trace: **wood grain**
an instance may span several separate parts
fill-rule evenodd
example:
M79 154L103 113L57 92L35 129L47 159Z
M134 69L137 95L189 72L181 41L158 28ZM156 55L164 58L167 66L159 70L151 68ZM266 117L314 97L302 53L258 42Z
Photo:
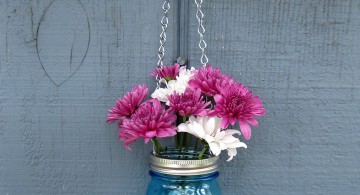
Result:
M86 14L82 4L80 1L63 1L55 0L49 4L41 18L36 33L36 48L39 61L44 71L51 81L56 85L60 85L68 80L77 72L84 61L88 51L90 42L90 25L88 16ZM66 10L66 14L62 13Z

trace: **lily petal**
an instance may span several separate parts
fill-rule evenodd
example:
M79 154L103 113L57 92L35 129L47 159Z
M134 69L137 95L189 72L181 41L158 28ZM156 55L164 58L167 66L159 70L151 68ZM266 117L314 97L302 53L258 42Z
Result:
M200 124L195 122L194 124L193 122L193 129L194 133L195 133L197 134L199 138L203 138L205 137L205 133L204 129Z
M241 135L240 131L235 129L228 129L224 131L226 135L232 135L236 134Z
M215 117L212 117L208 119L205 125L204 129L206 132L206 133L210 135L214 133L215 124L216 120L215 122Z
M213 137L209 135L205 135L205 139L210 145L210 143L215 141L214 137Z
M221 150L219 144L215 143L217 142L211 142L213 143L209 143L210 149L212 153L216 156L218 156L221 152Z
M240 142L238 142L227 144L225 145L229 148L236 148L240 147L247 148L247 145L245 143L238 141Z
M219 142L220 148L222 150L224 150L228 148L226 144L222 142Z
M226 135L225 131L220 131L220 127L219 129L217 129L215 137L215 140L222 140Z
M230 135L229 135L225 137L220 141L226 144L229 144L234 142L238 142L239 140L239 139Z
M189 128L187 124L186 123L182 123L178 126L178 130L176 131L181 132L189 132Z
M237 150L233 148L229 148L231 149L228 149L228 155L230 158L226 161L230 161L234 158L233 157L237 155Z

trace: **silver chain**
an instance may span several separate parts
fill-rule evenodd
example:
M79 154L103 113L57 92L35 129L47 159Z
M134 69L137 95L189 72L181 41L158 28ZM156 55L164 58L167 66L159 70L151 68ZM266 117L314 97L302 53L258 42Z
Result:
M203 1L204 0L195 0L195 1L197 8L196 13L196 17L198 21L198 32L200 40L199 41L199 47L201 51L201 56L200 61L204 67L205 66L206 66L208 62L208 58L206 54L205 55L205 50L207 46L207 45L204 39L205 29L204 25L203 27L203 22L204 14L201 10L201 5Z
M166 41L166 32L168 25L168 12L170 8L170 4L169 0L165 0L162 6L163 12L164 10L164 15L161 20L162 31L160 34L160 46L158 52L158 57L159 59L157 65L158 67L162 68L164 64L163 63L164 56L165 54L165 50L164 46Z

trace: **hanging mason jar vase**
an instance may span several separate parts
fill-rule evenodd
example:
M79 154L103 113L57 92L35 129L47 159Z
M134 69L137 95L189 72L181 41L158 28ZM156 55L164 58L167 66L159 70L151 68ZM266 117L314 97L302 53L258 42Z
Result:
M153 141L154 145L154 149L150 156L150 164L149 162L151 180L147 189L147 195L180 195L184 194L189 195L193 194L206 195L221 195L220 187L217 181L219 174L219 157L209 153L209 146L205 143L202 151L197 151L196 143L195 148L188 148L188 143L186 143L186 148L180 149L183 142L181 138L176 136L177 148L172 148L159 152L159 144L157 140ZM197 8L196 11L196 17L198 24L197 31L199 35L199 47L201 51L201 56L200 61L204 68L208 64L208 59L205 52L207 45L204 38L205 29L203 25L203 21L204 15L201 9L202 0L194 0ZM164 67L163 61L165 53L166 32L168 25L168 13L170 8L170 4L169 0L165 0L162 6L164 14L161 20L160 46L158 52L158 60L157 67L161 69ZM157 88L160 88L161 84L160 78L156 74L157 84Z
M161 153L161 156L156 155L155 153L151 153L149 167L150 165L150 172L151 180L147 189L147 195L180 195L184 194L189 195L193 194L206 195L220 195L221 191L217 179L219 175L218 168L219 170L219 157L208 154L204 154L202 159L198 159L198 154L200 154L192 149L180 154L178 149L170 149Z
M130 150L129 145L142 137L146 143L152 142L154 147L150 157L150 172L151 179L147 189L147 195L196 195L221 195L221 191L217 181L219 174L219 156L222 151L227 151L229 162L237 153L237 148L247 148L246 144L240 141L240 138L236 137L241 135L248 141L252 135L250 125L257 127L258 123L255 119L265 114L261 99L253 95L249 89L226 74L208 64L208 58L205 52L207 45L204 39L205 29L203 25L204 14L201 10L202 0L195 0L196 7L197 31L199 38L198 46L201 51L200 63L202 67L195 69L194 67L188 68L179 64L169 65L164 65L163 60L165 55L166 31L169 23L168 14L170 7L170 0L165 0L162 6L164 14L161 20L160 46L158 50L158 57L157 68L150 73L157 80L157 86L150 99L144 101L149 91L145 84L136 86L122 97L118 99L114 106L109 112L107 122L111 123L118 122L119 134L119 139L124 142L124 146ZM174 138L175 144L174 148L162 147L159 139L167 137ZM240 129L233 129L236 122L240 125Z

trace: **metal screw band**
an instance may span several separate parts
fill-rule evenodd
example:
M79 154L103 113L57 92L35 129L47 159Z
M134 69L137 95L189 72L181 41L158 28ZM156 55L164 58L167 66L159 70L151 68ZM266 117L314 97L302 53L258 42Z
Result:
M207 174L215 172L219 170L219 156L215 156L204 159L199 160L197 159L175 159L163 157L159 157L153 154L150 154L150 161L149 163L150 169L156 172L173 175L180 175L184 176L197 175ZM173 154L168 155L172 156Z

